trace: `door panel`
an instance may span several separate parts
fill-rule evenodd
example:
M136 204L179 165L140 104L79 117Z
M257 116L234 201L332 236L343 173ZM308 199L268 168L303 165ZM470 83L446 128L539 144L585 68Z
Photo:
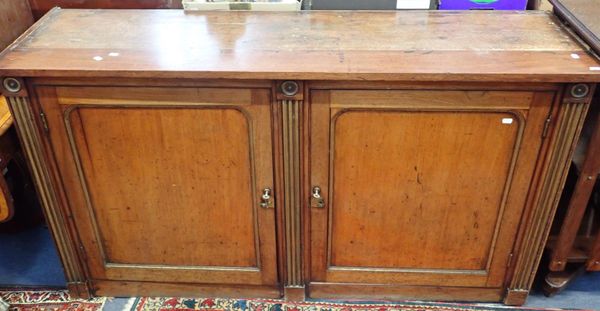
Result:
M271 142L270 97L269 90L173 89L91 88L42 88L38 93L57 96L55 101L47 100L43 103L51 130L60 129L53 135L52 145L56 150L65 180L72 183L66 188L89 261L88 266L93 279L234 284L273 285L277 283L276 266L274 210L258 207L262 188L274 188Z
M311 149L311 186L320 186L326 203L323 208L311 207L310 216L311 263L310 281L321 285L325 282L377 284L466 286L476 287L501 286L516 232L518 221L524 207L528 182L532 175L541 141L540 132L549 109L540 109L539 103L552 100L552 93L511 92L385 91L313 91L310 121Z
M407 268L478 270L485 269L504 195L504 191L519 131L518 120L509 125L500 123L502 119L515 120L515 116L509 113L366 111L343 111L334 116L332 175L331 226L331 238L330 265L340 267Z
M81 161L99 233L102 238L106 261L111 263L156 265L258 267L255 239L253 187L249 132L249 125L243 113L234 109L210 108L206 109L138 108L95 108L83 107L70 111L69 124L73 130L75 148Z

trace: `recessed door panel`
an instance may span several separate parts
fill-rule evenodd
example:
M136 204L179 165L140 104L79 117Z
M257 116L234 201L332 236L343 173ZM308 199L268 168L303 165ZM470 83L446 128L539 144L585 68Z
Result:
M40 88L40 95L55 98L43 102L58 160L88 261L88 267L94 279L137 281L262 285L277 284L274 208L261 208L263 189L270 189L270 195L275 194L273 176L269 90L217 89L104 88L100 87L72 88Z
M344 111L333 117L333 131L331 191L330 265L336 267L484 270L488 262L504 197L520 126L518 118L508 113L465 112ZM512 120L505 125L501 120Z
M313 91L310 113L310 187L319 187L324 204L319 206L310 199L310 251L311 257L310 282L321 286L328 283L341 284L500 287L503 281L521 214L524 208L529 185L542 139L541 134L548 109L539 104L553 100L553 93L514 92L441 91Z
M249 124L243 113L235 109L217 108L200 109L194 108L177 109L163 108L82 108L71 111L69 124L73 130L73 142L80 159L100 237L101 237L106 261L117 264L137 264L206 266L258 267L253 190Z

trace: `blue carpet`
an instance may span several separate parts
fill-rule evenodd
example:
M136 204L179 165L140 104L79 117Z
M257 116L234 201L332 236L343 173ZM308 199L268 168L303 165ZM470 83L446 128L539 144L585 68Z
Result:
M17 233L0 233L0 286L28 286L51 287L64 287L66 283L61 265L54 244L46 227L41 226ZM546 297L539 291L532 292L525 306L532 308L558 308L600 310L600 272L583 274L561 293L551 298ZM123 310L124 306L131 301L128 299L112 299L105 309L109 311ZM498 303L496 306L501 307Z
M48 229L44 225L33 228L16 233L0 233L0 286L35 286L58 287L65 287L66 283L63 270L56 250Z
M530 296L526 305L527 307L542 308L568 308L592 310L600 310L600 272L595 272L593 273L587 273L581 276L574 281L562 292L550 298L546 297L540 291L534 291Z

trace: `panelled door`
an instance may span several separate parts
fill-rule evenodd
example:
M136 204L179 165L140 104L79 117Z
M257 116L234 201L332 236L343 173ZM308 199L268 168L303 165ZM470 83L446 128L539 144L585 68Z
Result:
M79 87L37 87L37 93L47 120L50 138L66 193L87 260L87 266L93 280L144 281L178 283L277 285L274 193L270 89Z
M310 133L310 185L313 193L310 202L310 258L309 280L311 292L326 284L355 286L353 293L360 294L360 285L445 286L484 288L498 288L502 285L541 145L545 121L549 113L548 103L553 100L554 92L365 90L317 90L311 92Z

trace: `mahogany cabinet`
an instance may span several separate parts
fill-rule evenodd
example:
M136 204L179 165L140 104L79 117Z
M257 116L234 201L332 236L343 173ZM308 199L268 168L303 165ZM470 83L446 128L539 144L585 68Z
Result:
M398 286L406 284L425 286L473 287L484 297L495 295L504 282L520 220L542 142L545 120L549 115L554 93L546 91L521 91L379 90L320 90L311 92L310 139L311 185L317 185L326 204L323 208L313 204L310 210L311 292L314 296L327 296L329 288L335 288L342 294L375 295L385 297ZM331 285L331 283L364 283L374 286L357 289L350 285ZM390 286L380 293L376 293L382 285Z
M268 89L113 87L79 87L41 86L36 88L36 94L44 99L40 103L48 127L51 144L65 189L67 200L76 207L72 209L90 277L95 280L178 283L228 284L254 285L263 287L267 295L273 295L277 283L275 229L275 214L272 207L260 208L261 193L271 194L273 187L271 104Z
M216 12L185 14L179 11L53 10L0 57L3 91L8 97L65 270L71 292L77 295L148 295L312 298L421 299L492 301L522 305L531 286L581 126L600 75L597 61L572 39L549 14L538 12L322 12L302 13Z

